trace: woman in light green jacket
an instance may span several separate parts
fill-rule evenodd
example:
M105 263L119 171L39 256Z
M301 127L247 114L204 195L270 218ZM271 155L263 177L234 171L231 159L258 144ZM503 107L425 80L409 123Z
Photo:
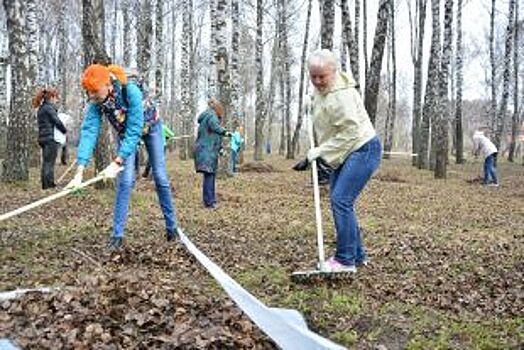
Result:
M332 52L324 49L311 54L308 61L310 80L316 89L312 101L312 122L318 137L318 145L308 151L307 158L295 165L294 170L305 170L311 161L319 159L329 164L334 170L330 179L330 197L337 238L336 254L325 263L333 271L345 271L356 272L356 267L367 263L367 257L354 209L355 201L380 163L382 148L351 74L338 71L338 60Z

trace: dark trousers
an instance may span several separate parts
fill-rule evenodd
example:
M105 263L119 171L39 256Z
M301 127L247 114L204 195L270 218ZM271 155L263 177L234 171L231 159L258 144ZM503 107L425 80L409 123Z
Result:
M42 189L46 189L55 187L54 176L54 169L58 151L60 144L54 141L49 141L44 143L40 143L42 150L42 160L41 177Z
M216 204L215 189L215 180L216 176L215 173L210 173L204 172L203 175L203 198L204 206L207 207L211 207L215 205Z
M68 149L66 144L64 144L61 148L61 164L63 165L67 165L68 161Z

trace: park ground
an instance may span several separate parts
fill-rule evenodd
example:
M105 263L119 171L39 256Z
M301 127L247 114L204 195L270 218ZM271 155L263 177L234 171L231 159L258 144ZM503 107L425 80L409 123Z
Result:
M435 180L430 172L417 170L404 159L385 160L361 196L357 210L371 264L362 268L350 279L339 281L314 281L296 284L289 279L292 271L312 269L316 262L316 239L312 193L308 174L290 171L293 162L275 156L266 159L267 168L245 166L237 177L217 179L218 210L203 209L201 202L201 177L194 173L192 161L180 161L169 154L168 164L180 225L189 237L202 251L249 291L269 306L298 309L304 316L311 330L353 349L522 349L524 345L524 166L503 161L499 166L501 187L483 187L476 181L481 171L481 161L471 160L464 165L450 164L447 180ZM181 244L165 242L163 222L152 181L140 179L133 194L124 251L110 254L106 248L111 228L113 191L91 189L59 200L0 223L0 291L34 287L60 287L58 291L48 294L30 293L19 299L0 303L0 338L7 337L26 349L90 348L103 349L272 349L276 346L248 319ZM0 214L10 211L53 193L40 191L37 169L32 169L30 183L0 184ZM327 254L332 254L335 243L326 187L321 189ZM59 165L57 177L66 169Z

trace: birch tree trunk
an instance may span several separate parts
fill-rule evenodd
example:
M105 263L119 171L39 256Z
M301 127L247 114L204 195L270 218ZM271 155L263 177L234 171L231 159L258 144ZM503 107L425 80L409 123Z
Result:
M191 58L193 41L192 36L192 15L193 7L192 0L182 0L183 15L182 24L181 63L181 104L180 108L184 133L192 133L193 117L192 113L193 97L192 93L193 83L191 78L192 72ZM179 155L180 159L185 160L188 158L190 150L189 149L189 143L184 140L180 143L181 145Z
M411 55L414 68L413 97L413 101L412 112L413 116L412 129L412 152L419 155L420 147L420 139L421 109L422 87L422 75L423 53L423 47L425 28L426 8L427 0L417 0L416 3L415 17L409 16L414 19L414 23L416 19L416 24L412 25L412 46ZM417 156L412 156L412 165L416 166L418 162Z
M347 0L341 0L341 10L343 34L346 40L348 50L350 59L350 69L353 76L358 85L360 80L359 75L359 67L358 60L359 62L358 51L358 42L355 41L355 37L352 32L352 27L350 15L348 7Z
M384 152L391 152L393 145L393 141L396 117L396 62L395 39L395 19L394 0L392 0L392 8L390 14L390 18L389 35L388 37L390 42L388 46L389 46L391 63L391 83L389 91L389 115L387 129L388 131L384 146ZM388 157L388 154L385 154L385 157Z
M304 82L305 78L306 66L306 58L308 49L309 33L311 16L312 4L312 0L309 0L306 20L306 24L304 38L302 50L300 75L299 82L298 104L297 121L292 140L292 153L296 156L297 154L300 132L302 125L304 112L303 109Z
M9 112L9 107L7 99L7 76L8 58L0 56L0 159L5 159L7 156L6 152L7 134L7 126L8 128L7 120ZM0 174L1 172L1 166L0 168Z
M439 83L439 107L437 115L437 122L435 126L436 141L436 161L434 174L435 178L440 179L446 178L447 172L448 150L448 130L450 110L450 104L448 96L449 88L449 69L452 50L452 33L453 11L453 0L446 0L444 14L444 34L443 49L441 63L441 69Z
M67 105L67 94L68 90L67 85L67 70L68 64L67 60L68 54L68 35L66 19L67 11L67 3L65 0L61 5L60 9L59 30L59 59L58 70L59 80L60 98L61 96L60 102L63 110L65 110Z
M491 126L491 130L495 130L496 119L497 111L497 102L496 79L497 71L495 55L495 40L494 36L495 32L495 18L496 4L496 0L491 0L490 25L490 33L489 37L490 43L489 51L491 71L491 79L490 83L491 87L491 108L489 114L489 118Z
M144 83L148 88L150 85L150 78L152 55L152 36L153 32L152 19L153 17L151 0L141 0L140 14L138 20L138 44L137 42L138 50L138 68L144 79Z
M275 104L275 97L276 93L277 85L280 81L279 79L282 74L282 65L279 59L279 46L280 40L278 36L279 30L278 31L279 24L276 30L277 35L273 43L271 63L270 70L270 79L265 106L266 114L268 119L267 126L267 130L266 141L269 145L270 149L272 142L273 120L276 113L274 108Z
M333 50L333 35L335 23L335 4L334 0L325 0L320 2L319 1L321 12L321 48L326 49Z
M156 61L155 72L155 91L156 97L159 101L163 102L163 74L164 54L163 31L164 0L156 0L155 34ZM163 113L167 111L165 107ZM165 106L163 103L160 105Z
M105 45L101 40L103 32L104 24L103 17L99 17L96 13L100 14L103 8L103 0L82 0L83 7L82 24L82 42L84 58L84 67L94 63L109 64L110 60L104 49ZM95 171L100 172L111 163L111 154L109 132L108 123L104 118L95 152ZM97 182L94 188L103 189L112 186L107 182Z
M516 145L520 125L518 93L519 91L518 77L519 73L519 8L519 2L517 1L515 5L514 18L514 31L513 54L513 61L514 69L513 67L514 78L513 101L513 113L512 120L511 139L509 149L508 159L510 162L514 162Z
M241 125L242 115L242 110L240 97L241 91L241 79L239 69L240 34L240 7L239 0L231 0L231 21L232 25L231 42L231 52L230 56L231 60L230 69L230 82L231 86L230 93L231 104L230 113L231 125L235 127Z
M354 16L355 20L354 29L354 38L353 42L355 47L355 54L356 58L355 66L355 70L358 74L354 77L358 86L359 86L359 91L363 91L363 89L360 89L360 76L361 78L360 69L360 57L359 53L360 23L360 10L361 12L360 0L355 0L354 9Z
M175 36L177 26L176 25L176 18L177 10L173 1L171 11L171 26L172 26L170 31L171 39L170 47L171 51L170 70L170 106L170 110L174 112L171 113L172 118L179 117L179 113L177 113L178 107L176 102L177 90L176 88L178 84L175 84L176 66L176 47L175 42L176 34ZM175 125L176 120L172 119L170 124L173 126ZM178 129L183 131L182 129Z
M118 0L113 0L113 16L111 26L111 55L113 59L116 59L116 46L118 35Z
M440 0L431 0L432 20L432 36L428 69L428 77L426 81L426 86L422 116L420 135L420 141L418 153L418 169L429 169L429 151L430 131L433 123L432 116L436 115L439 109L438 88L438 81L440 74L441 51L440 36Z
M131 62L131 24L132 20L131 17L132 11L131 6L131 0L123 0L122 8L123 12L123 48L122 46L123 52L123 61L125 66L130 68Z
M501 151L502 142L502 138L504 131L509 94L511 55L512 51L514 28L513 30L514 11L515 13L516 0L510 0L509 3L508 18L508 22L506 30L505 43L504 65L503 76L502 99L501 98L500 108L497 117L495 138L494 142L498 150Z
M463 55L462 32L462 12L463 0L458 0L457 9L457 21L456 58L456 88L455 111L455 132L456 164L463 164L465 160L464 157L462 116L462 101L463 79Z
M377 101L380 84L382 63L383 58L388 25L389 18L389 14L393 9L391 0L381 0L378 11L376 27L371 62L366 80L365 107L372 123L375 124L377 105Z
M38 85L38 58L39 44L38 33L37 10L37 5L35 0L27 0L26 3L27 32L28 40L27 46L29 63L28 61L28 93L30 97L36 90ZM30 114L31 118L31 134L29 139L30 145L30 167L36 167L40 165L41 151L38 142L38 125L36 115L36 113L33 109Z
M208 89L208 94L211 96L217 96L216 79L216 74L217 70L216 65L216 48L215 44L217 41L216 35L218 34L216 29L217 25L217 14L216 16L217 2L219 0L209 0L210 12L210 23L211 27L210 32L210 43L209 48L210 60L209 64Z
M28 57L26 23L26 8L23 0L4 0L3 3L6 15L7 23L7 30L9 41L9 54L11 70L11 83L10 106L9 123L7 129L8 138L6 148L6 157L2 164L2 182L25 181L29 180L29 156L32 117L29 104L28 83L29 76Z
M263 144L264 136L263 134L265 117L264 104L264 96L263 85L264 81L263 76L263 6L263 0L257 0L256 5L256 17L257 25L255 49L255 62L257 74L256 79L256 104L255 137L255 142L254 161L263 160Z

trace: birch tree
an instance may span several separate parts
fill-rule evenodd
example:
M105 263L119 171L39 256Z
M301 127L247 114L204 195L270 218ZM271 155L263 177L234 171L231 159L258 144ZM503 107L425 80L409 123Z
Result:
M263 82L264 84L263 73L263 0L256 0L256 22L257 24L256 29L255 55L256 75L256 104L255 137L255 143L254 160L263 160L263 144L264 136L263 134L265 117L264 104L264 99Z
M155 92L156 98L160 101L162 100L163 90L163 74L164 52L163 32L164 0L156 0L155 34L156 61L155 72ZM165 108L164 112L168 110Z
M181 54L181 107L180 107L182 122L182 128L184 133L192 133L193 117L193 82L191 78L192 74L192 59L193 41L192 34L193 20L192 16L193 10L193 5L192 0L182 0L182 31ZM180 159L184 160L188 158L190 150L189 149L189 143L185 140L181 144L179 155Z
M308 0L308 4L306 20L305 29L304 39L302 48L301 65L299 82L298 105L297 120L292 140L292 151L293 155L297 154L300 132L302 125L304 112L303 109L303 104L304 84L306 68L306 58L308 49L309 35L311 17L312 5L312 0Z
M131 0L124 0L122 4L123 16L123 61L125 66L128 67L131 65L131 30L132 26L131 23L132 19Z
M6 153L7 131L8 124L7 120L9 112L9 107L7 97L7 75L8 59L2 56L2 53L0 53L0 159L5 159L7 155ZM1 167L0 172L1 174Z
M427 0L416 0L415 16L412 16L410 5L408 8L410 13L408 17L412 20L411 27L411 54L414 70L413 92L412 119L412 152L416 154L420 152L420 131L421 117L422 79L423 47L425 28L425 24ZM412 156L412 164L417 166L417 156Z
M389 54L388 65L390 68L390 82L388 90L389 92L389 103L386 121L384 149L386 157L390 156L385 152L391 152L393 145L393 140L396 117L396 78L397 74L396 69L395 34L395 19L394 0L392 0L392 9L390 12L390 23L388 33L388 48Z
M511 127L511 139L509 149L508 159L510 162L514 162L517 139L519 131L520 124L519 111L519 101L518 97L519 87L518 81L519 77L519 18L519 5L518 0L515 5L514 18L513 55L513 71L514 75L513 102L512 129Z
M335 23L335 4L334 0L325 0L319 2L320 7L321 19L321 48L326 49L333 50L333 35Z
M350 59L350 69L353 76L358 85L360 79L359 74L359 67L358 60L359 62L358 51L358 41L355 40L352 29L351 18L349 12L347 0L341 0L341 5L342 27L344 39L345 39Z
M436 146L436 159L434 175L436 179L441 179L446 178L447 171L448 149L448 128L449 122L448 118L450 105L448 96L449 86L449 68L452 49L452 30L453 8L453 0L446 0L444 14L444 36L439 83L439 102L437 116L437 121L435 124Z
M495 135L494 142L498 150L500 150L501 146L507 112L507 108L509 95L510 71L511 67L512 49L514 31L513 24L516 0L509 0L508 19L508 23L506 28L505 43L505 47L503 77L502 96L499 110L497 114Z
M138 33L137 37L138 41L137 45L138 49L137 55L138 57L138 68L145 81L144 83L148 88L150 80L151 65L152 59L152 40L153 28L152 23L153 13L151 0L141 0L140 13L138 19Z
M381 0L379 6L377 17L377 24L375 32L374 42L369 70L366 78L365 107L369 115L371 122L375 124L377 105L377 100L380 84L382 63L389 19L389 14L393 9L391 0Z
M495 20L496 4L496 0L492 0L491 3L490 21L489 50L490 61L491 71L491 78L490 82L491 90L491 107L489 113L490 117L490 121L493 131L495 123L497 110L497 95L496 84L497 68L495 56Z
M62 109L66 109L68 95L67 78L67 68L68 64L67 60L68 54L68 36L66 19L67 11L67 1L64 1L60 7L59 30L59 44L58 71L59 81L60 101Z
M4 0L3 3L7 20L7 29L9 41L9 57L11 69L11 88L9 122L7 127L8 141L6 147L6 156L2 164L2 182L25 181L29 180L29 155L31 131L31 125L32 121L29 103L28 84L28 73L29 75L26 23L26 9L24 1L18 0Z
M455 106L454 127L455 149L455 159L457 164L461 164L465 162L464 156L462 114L462 100L463 78L463 55L462 32L462 14L463 0L458 0L457 7L457 23L456 27L457 33L455 58L456 64L456 91Z

